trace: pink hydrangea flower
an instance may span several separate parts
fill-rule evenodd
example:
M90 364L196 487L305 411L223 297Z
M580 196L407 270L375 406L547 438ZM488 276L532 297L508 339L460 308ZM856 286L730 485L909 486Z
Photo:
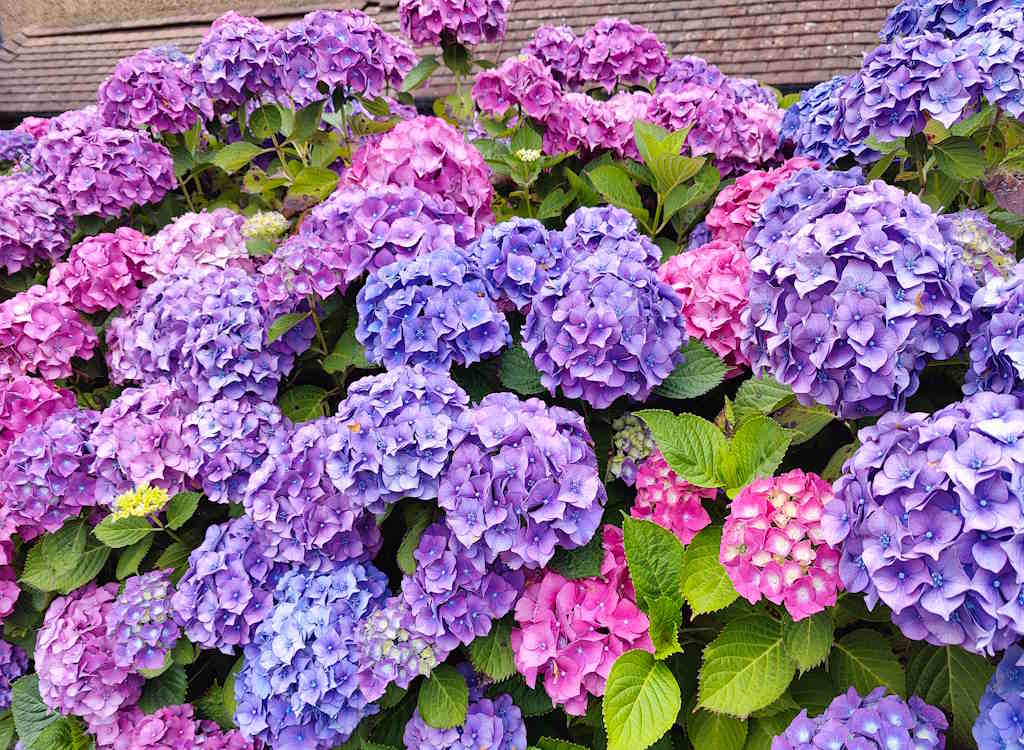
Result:
M22 374L37 373L45 379L54 380L72 376L71 360L75 357L90 359L98 341L96 333L68 303L67 297L59 291L51 291L38 284L0 304L0 379Z
M473 92L473 97L481 111L489 115L502 117L510 107L519 106L526 115L539 119L545 118L559 103L561 96L561 89L547 66L536 58L528 55L507 58L499 67L479 72L476 76Z
M351 167L344 174L341 182L345 185L366 188L373 185L412 185L438 198L451 200L461 210L474 219L477 235L495 221L491 206L494 191L490 181L490 170L477 150L466 142L455 128L440 118L420 116L400 123L377 140L364 143L355 153Z
M585 94L573 93L565 94L558 106L554 107L546 119L543 146L545 153L552 154L567 151L576 151L586 155L606 148L621 157L640 158L634 141L633 128L634 119L646 120L653 98L645 91L619 92L607 100L597 100Z
M52 385L46 381L25 376L8 377L0 378L0 455L4 454L13 441L30 427L43 424L53 413L74 407L76 402L73 392Z
M620 654L631 649L654 650L648 632L648 618L635 604L635 596L626 561L621 529L606 525L603 529L604 558L599 576L571 581L552 571L545 572L542 578L529 585L515 607L515 618L519 626L511 632L516 667L531 687L535 686L538 676L543 676L545 690L555 705L562 705L566 713L579 716L587 712L588 695L602 696L611 666Z
M192 704L164 706L148 716L136 706L120 711L115 721L101 727L89 727L96 733L97 750L214 750L252 750L253 743L244 739L238 730L223 732L213 723L208 721L199 721L194 717Z
M28 133L37 140L47 133L50 127L51 119L33 116L24 118L14 129L17 131Z
M48 288L57 295L66 297L72 306L85 313L112 310L119 306L126 309L132 306L142 293L140 282L145 283L152 278L141 269L149 253L149 242L145 235L128 227L122 227L111 233L105 233L86 238L72 248L67 260L54 266L48 280Z
M767 171L755 170L742 175L732 184L720 192L705 219L714 240L723 240L733 243L741 243L757 217L759 208L765 199L780 185L801 169L809 168L816 169L820 166L816 161L802 157L795 157L788 160L778 167Z
M245 217L227 208L221 208L210 211L184 214L163 228L150 239L149 257L143 261L142 270L155 279L189 267L200 265L215 266L222 269L228 266L240 267L246 270L252 270L242 229L246 221Z
M697 338L731 366L728 377L737 376L750 362L740 349L740 342L746 329L740 317L748 304L746 285L750 277L750 262L741 247L731 242L718 240L671 257L659 269L659 278L670 285L682 301L682 311L688 335Z
M0 624L13 611L20 594L20 590L13 565L14 551L13 543L8 539L0 541Z
M505 39L509 0L400 0L398 11L402 32L418 46L457 42L469 46Z
M660 450L656 449L638 468L636 477L637 499L630 513L633 517L652 521L674 533L684 545L689 544L697 533L710 523L710 517L702 504L703 500L716 498L717 490L701 488L691 484L680 477L671 469Z
M801 620L835 604L841 583L838 573L839 552L825 543L821 523L825 505L834 497L831 485L817 475L797 469L781 476L758 479L742 489L732 502L729 516L725 523L719 558L738 593L753 604L763 597L776 604L783 604L794 620Z

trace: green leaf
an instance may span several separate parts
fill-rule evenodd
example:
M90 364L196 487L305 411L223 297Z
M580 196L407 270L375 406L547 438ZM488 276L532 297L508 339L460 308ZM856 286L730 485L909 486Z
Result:
M727 573L719 560L722 532L722 525L707 526L697 534L686 548L683 564L683 576L682 585L683 593L694 615L705 614L723 609L731 604L737 599L738 595Z
M464 723L468 707L468 687L462 675L452 666L444 664L434 669L430 676L421 686L417 703L417 707L422 718L431 727L442 729L458 726Z
M94 747L94 742L86 733L80 720L73 717L61 717L43 730L32 744L25 743L29 750L88 750Z
M698 173L692 185L679 184L665 197L662 220L667 221L683 210L694 208L698 206L711 198L717 190L721 182L721 175L713 165L705 164Z
M795 400L795 395L789 387L780 384L768 375L749 379L740 386L735 399L734 407L737 423L740 424L757 415L766 415Z
M44 730L59 719L60 715L50 710L43 702L39 693L39 679L37 674L30 674L16 680L11 687L11 710L18 737L30 749Z
M801 672L807 671L823 663L831 650L834 634L834 623L829 612L821 612L797 622L784 621L783 628L785 650L795 662Z
M751 719L748 725L748 735L743 750L770 750L773 739L784 732L798 713L794 711L789 711L771 716Z
M536 217L540 220L560 218L564 210L575 198L575 191L572 190L566 191L561 188L554 188L545 196L537 210Z
M983 656L970 653L961 648L948 646L940 648L922 645L912 651L907 667L906 690L908 695L917 695L930 704L942 708L951 719L948 736L954 747L972 747L972 729L979 712L979 703L994 669Z
M421 58L419 63L411 70L407 73L402 82L400 91L404 93L411 93L424 84L440 65L434 56L428 55Z
M722 383L728 370L727 365L713 352L696 338L692 338L684 350L684 360L655 391L659 395L669 398L683 400L703 395Z
M286 391L280 396L278 404L284 416L297 423L313 420L326 414L326 407L324 402L327 396L327 391L323 388L311 385L298 385Z
M881 685L902 696L905 695L906 680L903 667L893 652L886 638L879 633L869 629L859 629L845 635L834 645L829 663L829 671L837 690L853 686L863 695Z
M443 60L446 66L453 72L460 75L466 75L472 72L472 60L468 49L463 44L447 42L442 45Z
M141 675L148 680L149 679L153 679L164 673L168 669L172 666L173 662L170 652L165 653L163 664L159 667L152 669L148 669L142 668L138 670Z
M608 750L645 750L671 728L681 707L681 696L679 686L669 667L646 651L635 649L621 654L613 664L607 680L603 702L603 715L608 737Z
M898 157L898 154L895 150L887 154L883 154L881 158L877 161L868 174L868 181L879 179L887 172L889 168Z
M110 555L111 549L106 546L99 545L86 548L78 564L65 575L57 581L56 592L65 595L89 582L99 574Z
M286 135L292 142L307 142L318 129L322 118L325 101L321 100L304 107L295 114L294 125Z
M118 580L123 580L139 573L139 566L151 548L154 539L153 535L148 535L127 548L121 553L117 563L116 572L116 576Z
M789 711L799 712L800 707L793 699L787 690L784 694L767 706L751 714L751 718L761 718L775 715Z
M266 344L270 344L279 339L289 331L309 317L309 312L304 313L290 313L282 315L275 319L268 330L266 338Z
M541 737L537 742L536 747L539 750L588 750L588 748L566 740L552 738L550 737Z
M528 122L524 120L515 131L510 140L509 147L510 153L515 154L521 150L538 150L542 148L542 137Z
M5 713L0 719L0 750L9 750L14 740L14 734L15 730L13 718L10 713Z
M650 623L650 632L659 659L680 650L677 636L683 603L682 580L684 550L677 537L671 532L652 522L626 516L623 523L624 545L630 573L634 586L636 603L648 616Z
M723 484L717 468L722 456L728 449L728 444L722 431L712 423L700 417L690 414L675 415L665 410L644 410L636 413L651 429L657 444L671 468L686 481L701 487L719 487Z
M417 567L417 563L413 555L424 532L431 522L433 514L429 506L418 502L414 502L408 506L405 512L406 532L400 544L396 557L399 568L407 575L412 575Z
M927 175L925 190L921 199L934 210L940 212L951 205L962 187L963 180L949 176L941 171L934 170Z
M634 141L644 163L650 166L651 162L663 151L662 143L671 135L668 130L656 124L641 120L634 120L633 127Z
M795 401L782 407L771 414L772 419L784 428L790 430L792 445L800 445L810 440L836 418L826 407L818 405L809 408Z
M200 699L193 702L200 717L214 722L224 730L231 729L234 725L234 719L233 714L227 712L224 703L224 686L215 680Z
M514 654L510 644L511 627L506 620L499 620L493 623L490 632L486 635L475 638L469 645L470 658L474 668L494 680L499 681L506 679L515 673Z
M68 522L55 533L43 535L28 552L20 581L44 592L58 591L66 581L70 579L82 563L86 551L87 531L84 523L78 519Z
M830 679L824 667L807 672L795 679L789 689L790 695L797 704L808 711L809 715L813 717L823 713L836 695L846 692L847 686L837 690Z
M832 456L821 474L822 478L829 482L833 482L839 477L842 472L842 468L845 463L855 452L859 444L858 442L853 442L840 447Z
M167 526L173 530L179 529L187 523L195 513L201 498L201 493L197 492L186 491L178 493L171 498L166 508Z
M229 174L236 172L248 164L257 156L268 151L250 142L240 141L228 145L218 150L213 157L213 163L218 167Z
M161 554L154 563L155 568L164 568L177 569L183 567L187 562L192 549L191 547L180 542L172 542Z
M184 668L180 665L173 665L157 677L146 681L139 702L140 709L147 714L151 714L163 707L171 705L179 705L185 702L187 679Z
M282 123L280 108L274 104L269 104L256 109L251 115L248 122L250 130L257 141L263 141L269 138L280 130Z
M181 637L172 649L170 653L172 659L174 663L184 666L194 663L198 655L198 650L187 638Z
M564 168L564 175L575 193L580 205L587 206L595 206L601 203L601 197L594 189L590 183L578 175L572 170L568 168Z
M655 658L661 660L682 651L679 641L679 629L682 623L682 605L680 599L664 596L649 602L647 606L647 612L649 623L649 634L655 649Z
M334 191L338 183L338 173L323 167L308 166L303 168L295 178L289 188L287 196L292 198L309 197L319 201L324 199Z
M770 476L780 464L790 444L791 436L774 421L764 416L757 416L741 424L729 444L729 454L730 460L727 465L731 471L727 474L723 467L723 473L730 489L740 489L755 479L764 476Z
M785 651L782 624L767 615L755 614L730 621L716 638L706 647L699 678L698 706L742 718L772 703L784 693L795 673L795 664Z
M627 210L644 224L649 218L638 191L628 174L621 168L612 164L602 164L588 171L587 174L595 189L610 203L616 206Z
M950 177L959 180L981 179L985 172L985 160L984 155L978 145L967 138L960 136L953 136L933 145L936 167Z
M717 714L702 710L690 715L687 720L687 735L695 750L743 750L746 741L748 732L747 722L724 714Z
M505 387L521 395L532 395L543 392L545 389L541 382L541 376L533 362L522 346L518 344L505 350L500 359L499 370L499 379Z
M586 545L574 549L558 548L547 567L569 580L599 576L604 555L601 532L596 532L591 538Z
M323 361L323 366L326 372L331 373L343 372L350 367L357 369L368 369L373 366L367 359L363 345L355 338L355 328L346 330L338 340L332 352Z
M118 549L131 546L156 531L147 518L134 516L116 519L112 515L108 515L93 531L94 536L110 548Z

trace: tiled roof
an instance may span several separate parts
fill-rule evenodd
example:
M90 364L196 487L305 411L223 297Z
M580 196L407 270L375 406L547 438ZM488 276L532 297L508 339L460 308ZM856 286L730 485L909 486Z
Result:
M581 34L603 16L621 16L652 29L675 56L697 54L720 66L728 74L754 77L773 85L800 87L858 67L862 54L878 43L877 32L893 0L671 0L667 2L552 0L512 0L508 35L499 53L506 55L519 49L539 24L568 24ZM213 18L196 16L68 28L30 28L18 32L0 46L0 115L19 116L26 114L56 112L93 103L97 87L120 58L147 47L173 44L190 53ZM397 27L395 0L351 0L346 4L312 3L306 10L322 7L357 7L374 16L385 29L393 32ZM295 20L300 14L291 10L254 13L276 27ZM497 56L499 52L493 45L480 53Z

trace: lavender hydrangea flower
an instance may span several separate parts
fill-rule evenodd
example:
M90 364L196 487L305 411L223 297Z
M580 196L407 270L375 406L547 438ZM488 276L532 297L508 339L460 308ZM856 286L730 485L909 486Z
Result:
M558 547L573 548L587 544L599 526L607 496L599 476L592 441L581 416L560 407L547 407L539 398L522 401L510 393L489 394L462 418L468 436L459 444L441 481L438 503L446 512L446 522L463 546L484 545L488 563L499 559L512 568L543 568Z
M639 228L635 218L626 210L612 206L580 207L567 217L565 227L561 233L561 239L565 248L564 252L573 260L603 251L622 258L642 263L655 272L660 267L662 252Z
M0 711L7 711L11 705L11 684L28 671L28 658L22 649L4 641L0 641Z
M246 221L245 217L227 208L218 209L183 214L165 226L150 239L148 257L142 259L142 269L152 277L158 278L177 272L181 273L196 265L224 268L231 266L247 269L251 268L243 230Z
M686 92L691 84L727 93L737 101L775 106L778 102L774 92L753 79L728 77L716 66L709 63L701 57L692 55L670 60L663 75L659 76L656 92Z
M416 710L406 726L403 741L407 750L461 750L465 748L485 747L494 750L526 750L527 744L526 728L521 711L509 694L500 694L494 700L481 698L469 704L465 721L459 726L448 729L437 729L428 725Z
M800 100L787 109L781 125L780 140L793 146L796 155L813 159L827 166L848 155L852 155L855 160L861 163L868 163L876 160L879 154L863 141L850 142L834 128L840 107L839 94L847 84L848 77L838 75L801 93Z
M437 45L456 43L471 46L504 39L507 25L508 0L400 0L398 10L402 32L417 46Z
M843 417L873 416L898 405L918 388L918 374L929 359L947 360L958 352L964 339L970 299L976 288L973 277L962 261L960 248L948 240L950 230L944 219L915 197L878 180L862 186L860 171L838 172L804 169L776 189L763 203L758 220L743 241L751 264L750 307L742 314L748 329L740 347L756 373L767 371L794 390L802 404L821 403Z
M39 186L26 175L17 174L0 178L0 264L8 274L13 274L40 261L56 261L69 249L73 225L61 202L50 191Z
M1024 739L1024 705L1021 700L1024 695L1024 650L1018 645L1012 645L1005 652L980 701L979 714L973 726L972 734L979 750L1003 750L1021 744Z
M1024 634L1023 560L1019 541L1024 528L1020 489L1024 466L1018 447L1024 404L1017 396L981 392L930 415L891 412L860 432L860 445L835 485L835 499L826 506L822 526L827 544L842 550L839 572L847 591L864 592L870 606L879 599L893 610L893 621L907 637L940 645L955 644L976 652L991 653L1005 648Z
M681 349L688 340L681 312L681 301L670 286L658 280L656 273L636 259L612 250L601 250L576 262L566 274L549 281L534 298L523 331L523 345L540 372L543 385L553 393L559 386L568 398L582 398L597 408L606 408L621 396L642 401L662 382L683 359Z
M651 80L658 78L665 70L668 61L666 49L653 33L643 27L619 18L601 18L580 40L582 55L580 70L580 79L585 82L597 83L610 93L618 84L647 86Z
M0 166L5 164L9 166L17 165L29 155L36 142L36 138L30 133L17 130L0 130Z
M1024 266L1017 264L1007 278L995 276L979 289L972 300L973 316L968 328L970 337L968 343L970 363L963 389L965 394L971 394L981 390L999 393L1008 393L1018 390L1024 380L1024 353L1019 342L1024 335Z
M53 414L39 426L18 436L0 459L0 496L4 497L0 509L0 527L6 536L16 533L24 540L30 540L45 533L55 532L70 518L79 514L82 508L94 506L96 502L96 481L89 471L95 453L89 439L99 417L99 412L67 407Z
M234 716L243 734L281 749L326 750L346 741L364 717L377 713L378 708L363 695L355 678L359 665L354 658L359 622L383 605L387 592L387 577L371 565L349 562L330 572L294 570L282 577L275 592L273 610L256 629L253 641L244 648L245 659L234 688L238 705Z
M228 112L244 104L248 98L256 98L273 90L276 84L277 71L272 54L272 47L279 34L255 18L241 15L234 11L229 11L215 20L194 52L191 73L198 83L197 88L212 101L217 113Z
M132 670L155 670L164 666L165 658L178 641L179 628L172 618L169 599L173 592L173 586L170 581L171 569L155 571L127 578L123 589L111 607L107 621L107 636L112 645L115 666Z
M1024 115L1024 40L1001 34L997 30L970 35L963 42L968 45L977 45L978 49L977 56L978 66L983 77L982 94L987 102L998 107L1012 116L1019 119ZM1024 19L1018 9L1015 15L1021 31L1024 34Z
M521 50L521 54L533 56L546 65L557 83L568 90L578 87L583 54L580 41L569 26L539 25L531 38Z
M390 683L406 690L412 681L420 676L427 676L448 655L448 651L440 647L434 639L416 631L409 605L400 597L390 597L385 605L360 622L356 650L359 667L358 677L361 690L368 700L375 701L382 697Z
M440 249L408 260L398 261L373 272L357 297L358 323L355 337L365 346L368 360L390 367L420 364L430 369L447 370L452 364L469 365L496 353L512 342L507 321L488 293L487 285L478 269L460 251Z
M967 209L947 216L951 226L950 239L962 248L965 263L972 269L977 283L982 286L991 278L1008 276L1016 262L1013 250L1014 242L994 225L984 212Z
M984 16L1001 9L1021 6L1020 0L902 0L886 17L880 36L883 41L890 42L899 37L931 32L954 38L962 37L972 32Z

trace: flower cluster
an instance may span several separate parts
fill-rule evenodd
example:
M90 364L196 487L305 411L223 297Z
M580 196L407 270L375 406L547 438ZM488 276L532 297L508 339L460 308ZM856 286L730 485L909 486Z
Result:
M532 56L548 67L551 75L559 85L568 89L575 88L579 83L579 75L583 54L580 41L569 26L540 25L522 49L520 54Z
M1024 599L1017 542L1024 526L1018 478L1024 470L1015 446L1021 431L1018 417L1023 404L1017 396L980 392L931 415L890 413L860 432L860 447L846 465L835 487L836 499L827 506L823 525L829 545L843 545L839 571L847 591L864 592L869 605L880 599L893 611L893 620L907 637L940 645L956 644L973 651L989 653L1003 649L1020 637Z
M13 542L9 540L0 540L0 625L5 617L11 614L20 595L20 589L17 582L17 576L13 566L14 560L14 547Z
M1008 276L1016 262L1013 250L1013 241L992 223L984 212L966 209L946 216L950 223L951 241L960 246L963 252L963 260L973 272L977 283L983 286L989 279L999 276L1004 277Z
M35 116L27 116L14 129L15 131L29 134L37 140L44 135L49 130L52 119Z
M890 42L899 37L932 32L955 38L964 36L973 31L979 21L987 15L1000 9L1019 6L1019 0L902 0L889 13L885 20L880 36L883 41Z
M398 10L402 32L418 46L458 43L471 46L504 39L506 30L509 0L400 0Z
M632 487L635 483L639 464L643 463L657 447L650 429L642 419L631 413L627 413L613 420L611 426L613 431L612 442L613 452L608 465L609 475L620 479L626 484Z
M81 509L95 505L95 480L89 472L93 457L90 435L98 419L98 413L72 407L73 403L51 415L43 422L20 434L0 457L0 496L4 497L0 509L0 528L5 536L16 533L24 540L30 540L42 534L57 531L67 519L77 515Z
M640 464L636 474L637 499L630 512L633 517L652 521L674 533L684 545L689 544L697 533L708 525L711 520L702 503L703 500L713 500L718 492L714 489L702 488L691 484L677 475L668 464L660 450L656 450Z
M36 138L28 132L17 130L0 130L0 165L16 165L23 161L30 153L36 142Z
M581 60L579 74L581 81L596 83L610 93L618 84L646 86L664 72L668 62L665 45L652 33L643 27L619 18L601 18L580 40Z
M848 76L836 76L802 92L799 101L787 109L780 128L780 139L783 143L792 145L796 154L819 162L827 167L850 154L859 163L873 162L879 154L863 141L848 141L835 126L838 116L840 104L839 94L847 86Z
M192 704L162 706L151 714L144 714L137 706L124 710L118 714L116 723L99 729L96 739L99 750L200 750L253 750L253 743L245 740L237 730L223 732L213 722L195 720Z
M488 562L499 559L513 568L542 568L551 559L557 547L574 548L588 543L599 525L607 495L599 477L592 441L580 415L560 407L547 407L539 398L522 401L509 392L488 395L462 419L468 434L455 450L450 466L442 476L437 503L446 511L446 523L465 547L483 544Z
M543 121L560 102L561 88L546 65L537 58L525 55L506 59L498 68L482 71L477 74L472 92L476 104L484 113L501 118L510 107L514 106L526 115Z
M703 87L721 91L742 102L776 105L777 97L773 91L752 79L728 77L716 66L709 63L703 58L693 55L670 60L664 74L659 77L655 93L670 91L685 91L691 83Z
M750 263L742 249L737 245L725 240L716 240L672 257L660 268L659 279L669 284L682 301L682 313L688 335L701 341L730 365L729 377L740 374L749 361L741 350L741 341L746 329L741 317L747 306L746 285L750 277Z
M441 249L407 260L395 262L372 273L357 297L358 323L355 337L365 346L368 359L391 368L403 365L422 365L431 369L448 370L452 364L469 365L496 353L511 343L510 329L506 319L490 296L488 287L479 270L460 251Z
M960 348L975 286L971 271L962 263L960 247L949 242L947 222L916 197L879 181L861 186L859 169L844 173L804 170L776 190L763 204L760 217L744 242L750 262L749 305L743 316L749 327L741 348L756 373L767 371L794 391L803 404L819 402L845 418L880 414L917 390L919 372L929 359L950 359Z
M127 518L146 518L160 513L168 504L170 497L165 489L144 485L136 489L122 493L116 497L111 505L111 516L115 521Z
M833 500L832 487L818 476L796 469L778 477L758 479L744 487L734 499L724 526L720 554L720 560L738 593L754 604L763 597L776 604L784 604L794 621L808 617L835 603L840 585L838 566L840 553L826 542L822 524L824 507Z
M220 208L209 211L184 214L168 224L150 239L148 257L142 259L142 270L156 279L177 272L183 272L194 266L214 266L222 269L229 266L250 267L242 229L246 223L244 217L227 208Z
M515 665L530 687L535 687L538 676L543 676L543 687L555 705L561 705L568 714L581 716L587 711L588 695L603 696L607 678L615 659L627 650L638 648L653 652L646 615L636 606L634 591L626 563L621 529L604 525L602 532L604 554L600 576L569 581L553 571L547 571L540 580L529 585L514 607L518 627L511 633L511 644L515 654Z
M149 241L142 233L128 227L120 227L112 233L104 233L86 238L72 248L67 260L54 266L49 276L47 286L56 296L66 298L77 310L87 313L112 310L118 307L129 309L141 295L140 283L149 281L150 277L142 268L149 255Z
M290 221L282 214L276 211L258 211L246 219L242 227L242 234L247 239L265 240L269 241L277 238L286 233L290 227Z
M360 689L368 700L375 701L383 696L390 683L405 690L418 676L427 676L448 655L448 651L438 646L435 639L416 631L409 605L400 597L391 597L383 606L361 621L357 642L357 662L360 666L358 674Z
M964 385L964 393L971 394L981 390L999 393L1007 393L1018 390L1024 378L1024 356L1018 342L1024 333L1024 267L1016 265L1005 280L1001 275L994 276L974 296L972 303L974 314L968 327L969 335L968 346L970 362Z
M477 235L494 221L491 205L494 191L490 181L490 171L479 152L465 141L462 135L448 123L436 117L416 117L401 122L378 139L367 141L353 154L352 165L343 175L342 184L367 189L376 185L413 186L436 198L451 200L458 209L472 218Z
M12 443L30 428L39 427L54 413L73 408L76 402L74 394L70 391L55 386L47 381L23 376L0 378L0 456L6 453Z
M977 56L978 65L983 77L982 93L986 101L1018 119L1024 115L1024 39L1016 39L1011 36L992 31L987 33L979 33L968 37L967 43L974 43L980 46ZM1019 10L1012 13L1024 32L1024 24Z
M1005 652L980 701L979 714L974 724L972 733L979 750L1003 750L1021 742L1024 737L1024 727L1021 722L1021 699L1024 694L1024 650L1018 645L1011 645Z
M196 82L196 88L213 102L215 111L219 113L228 112L244 104L249 96L258 98L263 94L273 91L278 77L271 50L278 34L258 20L230 11L215 20L194 52L189 72Z
M509 694L500 694L494 700L483 698L469 703L465 720L461 725L447 729L437 729L427 724L416 710L406 726L403 737L404 746L409 750L462 750L466 748L488 748L494 750L527 750L527 733L521 711Z
M892 748L913 748L917 750L940 750L945 747L945 733L948 723L942 711L926 703L918 696L912 696L908 702L895 695L887 695L886 687L878 687L862 699L854 687L835 698L823 714L810 719L805 709L794 719L783 733L772 740L771 750L799 750L803 748L856 748L860 750L888 750Z
M0 710L7 711L11 705L11 684L20 677L27 672L28 662L27 656L21 648L0 640Z
M561 231L561 240L564 247L562 253L573 260L603 252L623 259L640 263L654 271L658 270L663 251L640 230L635 218L626 210L614 206L580 207L566 218L565 228Z
M49 381L69 377L73 374L72 358L90 359L98 341L96 331L84 321L60 290L50 290L40 285L35 285L0 304L0 378L10 378L18 375L36 373Z
M237 677L235 693L238 704L235 717L243 734L272 746L327 750L347 740L363 717L376 713L379 709L363 695L354 677L358 666L354 658L359 621L384 604L387 586L386 576L371 565L349 562L323 573L296 569L282 576L275 591L273 608L255 631L252 642L245 646L243 666Z
M40 261L54 261L60 258L68 248L72 231L72 223L62 204L50 191L39 186L27 176L18 174L0 177L0 264L8 274L13 274Z
M196 90L197 84L187 58L174 47L143 50L118 62L112 73L99 87L97 94L98 111L104 125L115 128L132 129L148 127L160 133L182 133L193 127L201 115L208 119L213 117L211 102Z
M133 670L155 670L163 667L165 658L177 642L179 635L178 627L171 617L169 598L173 592L173 586L170 581L171 570L157 570L128 578L123 589L111 607L107 619L107 636L113 648L113 658L116 666Z
M543 385L553 393L559 386L567 398L582 398L597 408L606 408L621 396L640 401L645 400L654 388L665 380L683 359L681 348L687 340L679 296L644 264L611 250L600 250L594 254L578 260L569 272L552 280L534 298L523 331L523 346L540 372Z

